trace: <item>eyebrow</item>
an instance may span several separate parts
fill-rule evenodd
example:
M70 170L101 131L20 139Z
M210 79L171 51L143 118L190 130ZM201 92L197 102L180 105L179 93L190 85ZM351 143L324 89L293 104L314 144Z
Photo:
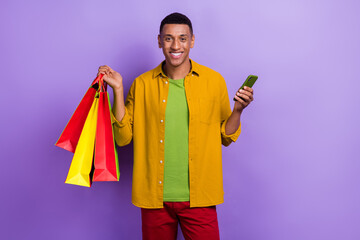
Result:
M180 37L184 37L184 36L188 37L188 34L181 34ZM166 34L162 36L168 36L172 37L174 36L170 34Z

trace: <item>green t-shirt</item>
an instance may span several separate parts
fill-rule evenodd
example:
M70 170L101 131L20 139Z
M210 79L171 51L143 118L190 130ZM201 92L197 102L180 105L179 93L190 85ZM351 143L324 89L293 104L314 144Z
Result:
M169 79L169 89L165 115L165 139L164 176L164 184L163 201L171 202L184 201L189 201L189 173L188 150L188 129L189 123L188 118L189 114L184 85L184 79L176 80Z

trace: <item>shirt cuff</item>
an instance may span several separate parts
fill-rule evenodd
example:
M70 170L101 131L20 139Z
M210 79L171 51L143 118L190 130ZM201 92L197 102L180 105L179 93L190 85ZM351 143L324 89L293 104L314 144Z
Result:
M125 113L122 120L120 121L117 120L114 115L112 111L110 111L111 115L111 121L113 125L115 123L116 126L120 128L125 126L128 122L130 120L129 115L126 108L125 109Z
M227 118L223 123L221 127L221 133L224 138L226 138L230 139L234 142L236 141L239 136L241 132L241 121L238 128L234 133L233 133L229 135L228 136L225 132L225 129L227 122L229 118Z

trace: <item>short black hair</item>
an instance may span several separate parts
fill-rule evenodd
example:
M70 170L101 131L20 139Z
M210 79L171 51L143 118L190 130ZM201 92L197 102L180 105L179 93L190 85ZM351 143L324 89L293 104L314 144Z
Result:
M167 24L185 24L189 26L191 34L193 34L193 31L192 24L189 18L186 16L180 13L176 12L174 12L165 17L161 22L160 27L160 35L164 25Z

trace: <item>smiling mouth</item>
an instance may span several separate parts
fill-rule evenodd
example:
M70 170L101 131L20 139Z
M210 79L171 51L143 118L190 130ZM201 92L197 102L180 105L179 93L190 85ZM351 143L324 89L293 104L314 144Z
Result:
M173 55L175 57L179 57L182 53L183 52L177 53L173 53L172 51L171 55Z

